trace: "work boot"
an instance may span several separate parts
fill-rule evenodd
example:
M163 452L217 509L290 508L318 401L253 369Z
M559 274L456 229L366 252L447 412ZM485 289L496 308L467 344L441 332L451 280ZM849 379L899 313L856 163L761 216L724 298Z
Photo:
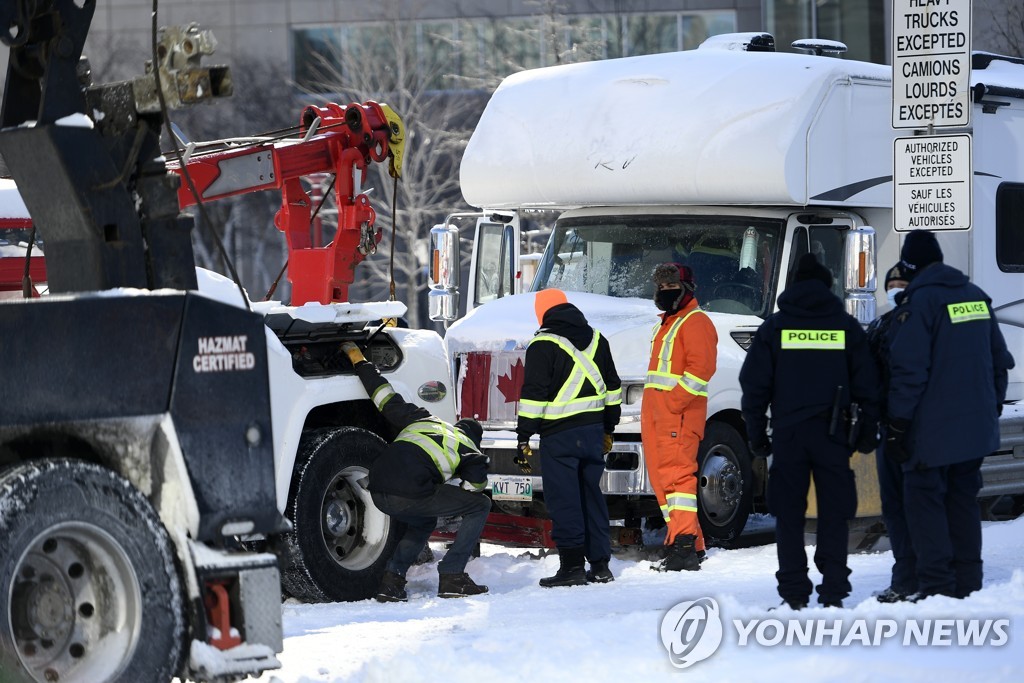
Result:
M585 569L585 549L581 547L559 548L560 567L554 576L540 579L539 585L543 587L558 587L584 585L588 582Z
M405 588L407 582L405 578L391 571L386 571L383 577L375 598L379 602L408 602L408 597Z
M786 607L794 611L798 611L807 608L808 604L806 600L800 600L794 599L792 600L783 600L779 606L770 608L767 610L770 612Z
M443 598L456 598L484 594L488 592L488 587L476 584L466 573L459 573L449 574L439 574L438 591L438 597Z
M695 548L696 536L680 534L676 536L663 563L658 567L658 571L700 571L700 560Z
M874 596L879 603L889 604L907 601L909 596L898 591L890 586L882 591L874 595Z
M600 560L590 562L590 568L586 573L586 579L587 583L608 583L614 581L614 576L610 570L608 560Z

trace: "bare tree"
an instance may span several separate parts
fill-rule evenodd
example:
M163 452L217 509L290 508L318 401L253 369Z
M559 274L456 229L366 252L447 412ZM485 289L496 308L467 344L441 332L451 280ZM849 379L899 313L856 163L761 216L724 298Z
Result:
M383 235L377 254L360 266L360 281L351 291L371 300L389 299L393 272L396 297L409 305L408 322L412 328L428 324L420 309L420 296L427 288L428 233L450 211L463 209L457 169L461 154L486 100L485 92L451 89L454 80L449 75L458 52L458 36L432 33L413 22L399 20L399 4L390 2L387 20L343 35L340 49L327 49L315 55L317 80L307 84L312 97L337 99L342 103L373 100L386 103L404 119L406 141L402 179L397 185L398 196L385 164L372 167L373 201Z
M984 37L992 42L994 50L1005 51L1008 56L1024 57L1024 5L1018 0L983 0L981 8L989 22Z

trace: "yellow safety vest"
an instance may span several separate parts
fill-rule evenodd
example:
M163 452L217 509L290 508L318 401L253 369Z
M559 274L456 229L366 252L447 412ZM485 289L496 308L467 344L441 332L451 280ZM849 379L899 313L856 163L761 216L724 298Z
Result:
M471 439L456 428L436 418L430 418L407 425L394 440L415 444L423 449L430 457L446 481L452 478L460 463L459 447L464 446L476 452L476 446ZM481 483L478 488L482 488L485 484Z
M518 416L523 417L555 420L583 413L602 411L606 405L621 404L621 388L608 392L604 379L594 361L600 335L595 329L592 341L582 352L564 337L548 333L537 334L531 341L530 345L542 340L556 344L573 359L574 367L554 398L549 401L539 401L520 398ZM579 397L585 381L590 381L597 393L593 396Z
M700 378L688 372L678 375L671 372L671 366L675 340L679 330L689 317L696 313L704 313L699 309L695 308L681 318L673 322L668 332L664 337L658 355L658 362L655 370L649 370L646 376L645 387L661 391L670 391L678 385L683 387L686 391L697 396L707 396L707 388L708 380ZM652 338L652 347L656 339L661 323L654 327Z

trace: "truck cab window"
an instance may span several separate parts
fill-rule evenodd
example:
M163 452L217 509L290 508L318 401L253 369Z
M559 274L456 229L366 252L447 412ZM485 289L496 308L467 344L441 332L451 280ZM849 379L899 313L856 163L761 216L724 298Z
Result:
M694 271L698 288L697 297L706 310L764 317L770 310L771 292L780 242L781 226L779 221L713 216L639 215L623 216L575 217L560 219L556 224L532 288L536 290L550 287L612 296L649 299L653 296L652 271L658 263L675 262L689 265Z
M843 280L844 234L846 226L839 227L827 226L799 226L794 231L787 280L787 284L792 283L798 261L803 254L810 252L816 256L818 261L831 272L833 280L832 292L843 299Z
M511 255L509 248L505 225L497 223L487 223L480 226L477 248L478 252L475 277L476 285L474 304L479 305L510 294L512 285L510 275L511 269L509 262Z

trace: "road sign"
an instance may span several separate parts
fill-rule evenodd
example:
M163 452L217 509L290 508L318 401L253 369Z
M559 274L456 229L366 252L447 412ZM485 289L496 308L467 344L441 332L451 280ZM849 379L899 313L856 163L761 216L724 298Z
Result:
M970 230L972 219L972 173L971 136L967 134L958 135L902 137L894 140L894 226L897 231L924 230Z
M970 122L970 92L971 0L893 0L893 94L892 127L896 129L922 129L931 125L937 127L967 127Z

